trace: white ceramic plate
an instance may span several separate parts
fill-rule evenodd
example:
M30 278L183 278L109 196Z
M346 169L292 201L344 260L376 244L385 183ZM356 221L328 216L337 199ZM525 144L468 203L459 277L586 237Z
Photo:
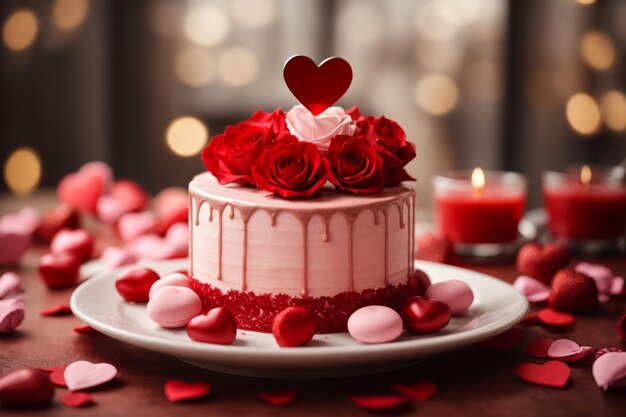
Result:
M418 336L405 333L393 343L368 345L358 342L345 333L317 335L308 346L293 348L279 348L271 334L239 330L235 344L227 346L194 342L187 337L185 329L168 330L161 328L149 319L145 305L125 302L114 289L114 281L122 269L98 274L80 285L74 292L71 299L71 307L76 316L94 328L111 337L143 348L174 356L198 366L221 372L252 376L289 377L293 376L308 377L337 376L378 372L416 363L431 355L476 343L501 332L517 324L527 314L528 306L526 299L508 284L495 278L469 270L425 261L415 261L416 267L426 272L434 283L454 278L465 282L474 290L475 300L465 317L454 318L446 328L430 335ZM161 274L186 268L187 260L143 263Z

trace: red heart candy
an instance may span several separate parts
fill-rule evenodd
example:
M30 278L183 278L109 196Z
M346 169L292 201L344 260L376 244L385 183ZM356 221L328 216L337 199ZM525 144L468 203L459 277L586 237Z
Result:
M299 54L288 59L284 66L283 77L290 91L313 115L318 115L331 106L344 95L352 81L352 70L348 62L341 58L333 57L324 60L319 67L309 58Z
M160 279L159 275L154 271L148 268L140 267L126 270L120 274L115 283L116 290L126 301L135 302L147 302L149 299L149 294L151 286Z
M35 237L37 241L47 244L50 243L56 233L63 229L75 229L80 227L80 219L77 211L70 206L65 204L61 204L55 208L46 212L39 224L35 232Z
M38 271L41 278L48 287L53 289L70 287L76 284L79 278L80 260L70 253L44 254L40 259L38 267Z
M71 392L71 391L64 394L59 400L66 406L72 408L77 408L82 407L87 405L91 405L95 403L92 397L88 393L82 392Z
M123 179L114 183L109 193L109 196L117 201L121 208L123 213L134 212L142 210L146 207L149 201L149 197L145 192L140 185L133 181L127 179Z
M40 315L45 316L61 316L70 315L73 313L69 304L59 304L57 305L56 305L40 311Z
M101 195L103 194L105 185L101 176L95 172L88 171L72 173L67 175L62 179L57 188L57 192L59 200L69 205L78 211L90 213L95 213L97 202Z
M42 407L48 405L54 396L54 387L46 375L34 369L21 369L10 373L0 378L0 404L7 407L18 407L22 408L33 407Z
M178 380L170 380L165 383L164 390L166 396L170 402L176 402L203 397L211 392L212 388L210 384L202 382L197 382L189 383Z
M480 347L484 349L497 350L508 350L513 348L519 341L522 337L523 333L520 329L516 328L511 328L495 336L480 343Z
M435 232L426 232L421 234L417 238L416 251L415 255L418 259L442 263L450 263L452 256L452 245L441 233Z
M315 317L311 311L303 307L294 306L290 306L278 313L273 320L272 325L272 332L279 346L284 347L289 347L302 346L310 342L316 331L317 324Z
M546 338L544 339L538 339L531 342L527 344L526 349L527 354L533 357L538 358L548 358L548 350L554 341L555 340Z
M284 406L294 402L298 394L298 390L292 389L291 390L287 389L288 390L276 391L258 391L257 394L259 397L269 404L277 406Z
M537 313L537 317L540 322L546 325L551 326L567 326L571 325L575 323L575 318L570 314L566 313L558 312L549 308L544 308Z
M570 261L570 256L566 247L557 243L549 244L543 247L536 243L528 243L521 248L518 254L516 262L517 269L520 274L529 276L549 285L554 275L559 270L567 266Z
M400 410L407 406L409 400L403 395L369 395L367 396L351 396L350 399L357 406L368 410L380 412L391 412Z
M51 252L54 253L68 252L74 255L83 262L88 261L92 256L94 248L94 239L89 233L82 229L71 230L67 229L63 229L56 234L52 240L51 245Z
M395 384L391 385L391 388L403 394L412 399L419 401L425 401L432 397L436 394L437 388L435 384L430 381L419 381L419 382L412 384L405 385L401 384Z
M440 330L448 324L451 318L451 309L444 303L434 299L426 299L419 296L415 296L408 299L402 307L401 312L405 329L411 332L419 334L425 334L434 332Z
M199 315L190 320L187 326L187 333L190 339L199 342L228 345L233 343L236 337L237 327L235 320L230 311L224 307L212 308L206 315Z
M413 279L415 283L415 295L424 296L427 290L431 285L430 279L426 273L421 270L417 269L414 272Z
M560 270L554 277L552 284L552 290L548 302L548 306L554 310L578 313L586 313L593 312L598 306L598 292L596 284L592 278L578 273L569 268Z
M564 363L560 361L548 361L542 365L531 363L524 363L517 366L516 371L519 377L526 381L534 384L555 387L564 387L568 382L571 372L569 367Z

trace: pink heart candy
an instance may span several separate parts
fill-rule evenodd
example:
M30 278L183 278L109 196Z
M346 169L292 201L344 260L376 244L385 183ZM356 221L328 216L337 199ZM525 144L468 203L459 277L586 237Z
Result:
M189 244L189 227L187 223L176 223L170 227L166 234L165 239L168 245L173 248L178 252L187 252Z
M4 298L5 296L15 294L20 292L20 288L21 280L20 276L15 273L11 272L7 272L0 276L0 299Z
M108 189L111 184L113 177L112 170L109 165L103 162L99 161L92 161L82 166L79 171L81 174L92 175L100 178L102 183L104 186L104 190Z
M122 239L127 242L132 240L138 237L149 233L155 226L157 222L153 213L145 211L147 212L133 213L127 213L121 216L118 223L118 230Z
M624 278L619 276L615 277L614 277L611 288L611 295L618 295L623 293L624 289Z
M0 300L0 332L9 332L13 331L21 324L25 317L24 304L21 300L13 299L9 299L5 300Z
M592 368L592 373L597 384L601 388L606 391L607 389L626 386L626 352L610 352L604 354L595 361Z
M159 217L166 217L188 207L189 201L188 193L185 189L177 187L170 187L162 190L155 196L153 203L155 211Z
M18 212L13 214L9 214L5 215L0 218L0 230L7 232L13 232L18 234L31 235L33 234L39 225L40 219L38 212L32 207L25 207Z
M159 325L166 328L173 328L185 326L192 318L200 314L202 310L202 302L199 296L195 292L188 288L171 286L165 286L154 293L147 304L147 311L150 318Z
M114 269L118 267L135 263L138 260L136 256L129 252L123 249L116 247L106 247L103 251L101 255L100 260L110 269Z
M0 230L0 265L10 265L19 263L23 255L29 248L31 241L30 235L21 233Z
M463 281L453 279L433 284L427 289L425 294L426 298L432 298L443 302L449 306L452 313L452 315L460 315L466 312L473 302L474 298L473 290Z
M104 223L110 225L114 225L124 213L124 210L121 204L115 199L106 195L102 195L98 200L96 207L96 213L99 219Z
M165 239L157 235L150 234L148 235L141 236L135 239L126 246L126 248L129 252L138 257L155 260L163 260L176 258L177 254L175 249L166 243Z
M612 283L614 276L613 272L607 267L603 265L583 262L575 265L575 271L590 277L594 280L600 294L610 294Z
M594 353L595 349L588 346L581 346L569 339L558 339L552 343L552 344L548 349L548 356L553 359L558 359L565 362L576 362L585 359Z
M546 301L549 297L550 293L550 289L546 285L539 281L533 278L528 276L522 275L517 278L513 284L513 287L523 295L531 302L541 302Z
M151 297L160 289L164 287L169 286L183 287L190 288L191 283L189 277L183 273L177 272L169 274L154 283L151 287L149 293L149 297Z
M77 361L69 365L68 365L64 372L65 383L70 391L76 391L100 385L113 379L117 374L117 370L115 366L107 363L100 363L96 364L86 361Z

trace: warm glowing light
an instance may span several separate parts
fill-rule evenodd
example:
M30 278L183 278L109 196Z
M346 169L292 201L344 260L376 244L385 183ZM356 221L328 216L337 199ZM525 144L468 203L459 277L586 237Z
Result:
M230 86L237 87L243 86L252 82L256 77L258 73L258 61L255 55L250 51L241 47L234 47L226 50L219 56L218 63L218 74L223 83Z
M626 131L626 97L621 91L613 90L606 93L602 98L600 104L602 117L606 125L611 129L618 132Z
M185 49L179 53L175 61L175 71L179 79L185 84L192 87L199 87L207 85L215 78L216 68L216 63L213 55L203 49L194 47Z
M11 192L17 195L23 196L31 194L38 186L41 176L41 163L39 157L35 151L27 147L23 147L15 150L7 159L4 165L4 176L5 182Z
M484 171L479 167L478 167L473 170L471 177L471 181L472 185L476 191L480 191L484 188L485 184L485 178Z
M595 3L597 1L595 0L576 0L577 3L583 5L590 5Z
M87 15L89 7L88 0L56 0L52 9L52 16L54 24L60 29L65 30L73 30L82 24Z
M459 96L458 88L454 80L445 74L431 73L420 78L416 84L414 90L414 97L418 105L427 113L437 116L443 115L449 112L456 106Z
M344 2L345 6L341 8L337 20L336 26L340 32L340 36L337 37L341 40L345 40L347 45L368 45L380 40L384 29L384 23L381 17L381 13L372 2Z
M167 128L166 133L166 142L170 149L176 154L180 156L187 157L195 155L201 151L208 141L209 133L208 129L204 123L196 118L187 116L174 119Z
M590 183L592 177L592 173L591 168L587 165L583 165L582 170L581 168L580 179L581 183L586 187L588 187Z
M601 122L600 115L600 111L596 102L591 96L583 93L576 93L568 101L566 107L566 116L569 123L576 132L582 135L590 135L598 131Z
M210 46L217 45L225 39L230 29L230 23L228 18L221 9L205 4L191 9L184 22L184 29L185 33L190 40L202 46Z
M416 12L414 23L414 27L419 34L430 39L442 41L448 41L454 38L458 32L459 28L459 20L457 16L454 12L454 7L447 2L436 2L432 1L420 5Z
M615 59L615 47L613 41L606 33L598 31L588 31L582 38L580 46L580 52L584 60L588 65L597 70L606 70L611 67Z
M275 0L235 0L233 4L233 14L235 19L243 25L252 28L262 28L268 26L276 17L277 8Z
M22 9L13 13L5 22L3 29L3 40L6 47L11 50L16 51L20 51L28 48L32 45L38 34L39 30L39 23L35 14L30 9Z

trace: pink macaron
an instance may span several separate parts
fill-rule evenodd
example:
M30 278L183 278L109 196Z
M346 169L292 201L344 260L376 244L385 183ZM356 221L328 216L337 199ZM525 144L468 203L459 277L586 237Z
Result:
M347 325L350 335L358 341L369 344L390 342L398 338L402 332L403 328L402 320L399 314L394 310L388 307L376 305L362 307L356 311L349 317Z
M192 318L200 314L202 310L202 302L199 296L189 288L173 286L167 286L156 291L150 299L147 305L147 311L150 318L156 323L162 327L169 328L173 328L185 326Z
M151 287L149 291L149 296L150 298L160 289L167 286L183 287L190 288L190 278L186 274L179 272L174 272L165 276L161 279L155 282Z
M443 302L449 306L453 316L460 315L466 312L472 304L474 299L474 294L470 287L463 281L453 279L433 284L426 291L425 296Z

